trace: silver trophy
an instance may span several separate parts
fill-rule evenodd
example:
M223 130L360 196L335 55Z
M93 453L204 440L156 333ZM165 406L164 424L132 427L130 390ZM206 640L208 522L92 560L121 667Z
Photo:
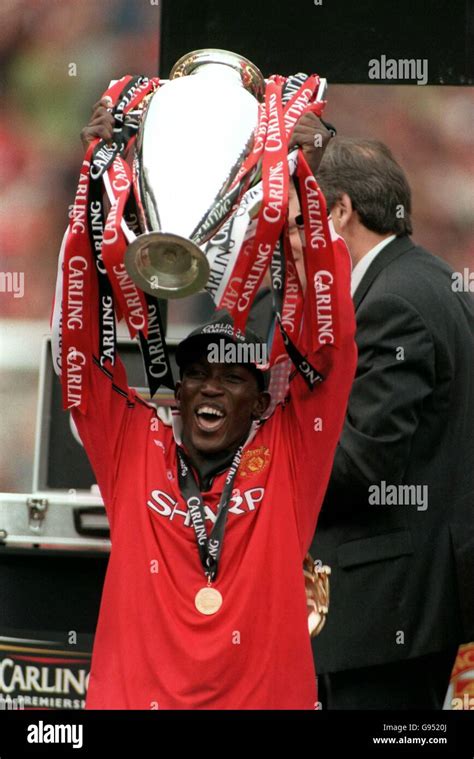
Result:
M213 236L229 215L241 189L239 185L231 186L244 160L252 149L254 130L258 122L258 105L264 99L265 81L259 69L245 58L224 50L204 49L187 54L175 64L167 81L149 98L138 134L135 161L135 186L142 232L128 247L125 257L125 266L131 278L144 291L159 298L181 298L200 291L206 283L209 273L209 264L201 247Z

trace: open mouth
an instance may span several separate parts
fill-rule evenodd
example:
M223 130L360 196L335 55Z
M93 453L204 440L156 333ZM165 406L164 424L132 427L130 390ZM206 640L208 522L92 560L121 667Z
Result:
M223 425L225 421L226 415L224 411L220 408L212 404L205 403L198 406L194 413L197 425L200 430L207 432L214 432L219 430Z

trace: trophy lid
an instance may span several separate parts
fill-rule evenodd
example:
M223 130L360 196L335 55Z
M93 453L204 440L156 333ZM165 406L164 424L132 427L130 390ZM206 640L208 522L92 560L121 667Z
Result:
M230 51L218 49L207 48L193 51L182 56L174 65L170 74L170 80L195 73L199 67L209 64L219 64L229 66L239 73L243 86L251 92L257 100L262 101L264 97L265 89L265 80L260 70L250 61L244 57Z

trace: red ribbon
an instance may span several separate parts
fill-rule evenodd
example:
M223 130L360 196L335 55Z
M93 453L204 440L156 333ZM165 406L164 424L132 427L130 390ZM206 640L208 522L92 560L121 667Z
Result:
M129 196L132 182L132 173L127 163L117 156L107 172L107 176L114 198L107 219L104 231L102 250L102 256L113 290L117 302L125 318L131 337L134 338L139 331L143 331L146 338L148 329L147 320L147 308L144 293L136 286L127 273L124 263L124 257L128 242L125 237L122 227L122 223L125 206Z
M258 123L255 133L254 151L247 158L237 176L235 182L250 173L263 153L262 168L263 200L259 213L255 237L245 242L235 264L219 304L219 308L226 308L234 318L235 329L244 329L254 297L263 280L274 248L286 221L288 205L288 172L286 160L288 142L299 118L306 112L322 113L325 103L313 103L320 81L318 75L311 75L299 88L282 111L281 101L282 89L286 79L280 76L273 76L267 84L265 103L260 105ZM301 321L301 301L299 301L297 321ZM278 337L276 352L280 353L282 345ZM279 140L280 150L273 149Z
M90 348L90 314L89 310L91 271L93 262L88 232L88 221L87 217L90 159L95 144L91 144L88 148L82 166L66 240L64 259L62 305L62 333L61 360L63 391L63 408L67 409L77 407L82 411L86 411L88 396L87 371L91 353Z
M305 331L312 343L306 347L311 352L321 352L321 359L327 356L329 363L331 354L328 347L338 347L339 337L339 316L337 306L337 283L334 251L328 223L325 198L304 157L303 151L299 150L297 173L299 183L299 194L305 232L305 268L307 280L304 319L309 322L310 329ZM318 365L318 370L325 375L329 372L327 367Z
M258 217L257 227L249 262L243 259L241 286L238 299L231 311L235 329L244 330L253 300L265 275L275 246L287 217L289 180L287 158L288 152L281 99L282 84L271 81L267 85L265 102L268 121L262 163L263 198ZM235 268L239 268L239 260Z
M97 313L97 285L91 273L94 268L94 263L88 229L88 201L92 155L100 140L96 139L88 146L82 166L66 238L64 254L61 318L61 361L63 396L63 408L68 409L74 407L86 413L88 401L90 364L98 334ZM104 237L104 262L109 273L116 298L116 309L119 316L122 308L132 337L140 330L147 334L146 302L144 295L131 281L124 268L123 257L127 244L121 225L124 207L130 191L131 173L127 165L119 155L107 172L115 195L108 217ZM144 97L159 86L159 79L153 78L139 84L122 110L123 115L134 109ZM102 98L109 97L114 108L122 94L134 77L126 75L112 85L103 93ZM133 142L134 136L129 141L127 147Z

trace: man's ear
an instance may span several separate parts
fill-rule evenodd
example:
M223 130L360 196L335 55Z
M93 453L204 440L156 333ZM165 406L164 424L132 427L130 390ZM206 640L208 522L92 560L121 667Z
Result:
M271 394L267 391L261 391L255 403L254 408L253 415L254 419L260 419L264 414L267 410L270 404L271 400Z
M345 229L350 222L355 212L352 203L351 199L347 193L342 193L341 197L337 200L331 210L331 217L336 220L341 230Z
M175 384L175 395L176 405L179 409L180 406L180 402L181 390L182 385L181 381L177 381Z

